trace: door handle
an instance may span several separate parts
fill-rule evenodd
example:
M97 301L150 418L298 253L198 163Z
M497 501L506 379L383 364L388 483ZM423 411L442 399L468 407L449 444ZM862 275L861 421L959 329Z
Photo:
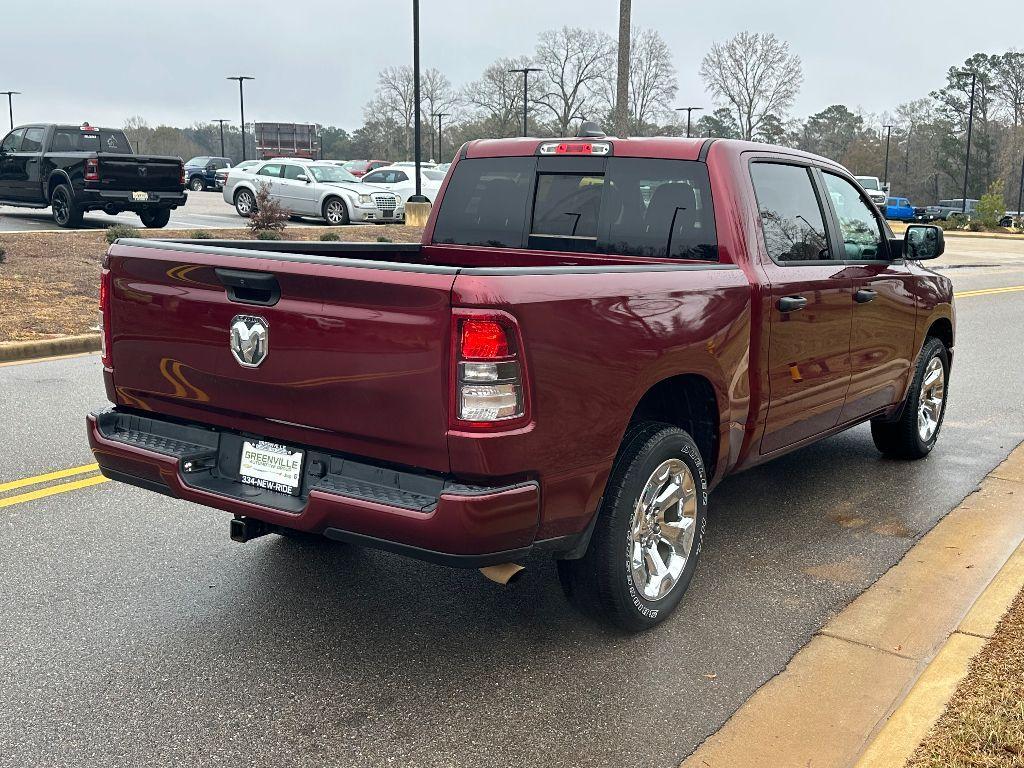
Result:
M808 302L806 298L802 296L787 296L779 299L777 303L778 309L782 312L789 312L801 310L806 306Z
M870 289L859 289L854 295L854 300L858 303L867 303L873 300L877 295L875 291Z

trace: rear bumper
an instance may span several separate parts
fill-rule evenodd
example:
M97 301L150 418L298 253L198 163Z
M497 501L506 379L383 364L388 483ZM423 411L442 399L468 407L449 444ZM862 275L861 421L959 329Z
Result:
M576 539L534 542L539 520L540 490L535 480L502 486L469 486L438 476L394 469L307 448L301 496L289 496L244 485L236 479L238 434L113 410L87 416L89 443L103 474L112 479L261 521L270 525L321 534L334 539L352 541L422 559L460 567L479 567L520 559L536 545L552 550L571 551L576 547Z
M147 210L155 208L175 208L185 205L188 195L182 191L148 191L149 199L145 201L137 201L132 198L133 191L84 189L76 194L76 203L81 207L87 209L102 209L109 206L113 206L125 211L134 211Z

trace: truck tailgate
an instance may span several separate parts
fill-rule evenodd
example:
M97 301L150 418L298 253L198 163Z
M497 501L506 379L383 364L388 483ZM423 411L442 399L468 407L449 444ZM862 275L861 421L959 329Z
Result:
M150 241L121 241L109 249L112 378L117 404L197 422L441 472L449 470L446 436L449 402L450 296L456 270L310 256L239 251L200 246L163 245ZM229 332L237 316L259 317L267 326L267 355L257 367L244 367L232 354ZM224 286L252 273L279 291L279 299L256 290Z
M177 158L163 157L122 155L99 153L100 189L151 191L180 191L182 187L180 175L181 163Z

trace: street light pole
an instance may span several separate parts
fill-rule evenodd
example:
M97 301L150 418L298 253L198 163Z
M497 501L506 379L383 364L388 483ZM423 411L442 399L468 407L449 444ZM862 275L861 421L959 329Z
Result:
M0 95L5 95L8 97L9 107L10 127L12 131L14 127L12 99L13 95L20 95L21 92L13 91L7 91L3 92L0 92Z
M414 146L415 194L409 198L409 202L424 203L428 201L422 194L421 177L421 111L420 88L420 61L419 38L419 0L413 0L413 53L414 87Z
M686 111L687 115L687 123L686 136L687 138L691 137L691 115L693 111L703 111L702 107L691 106L687 107L676 108L675 111Z
M530 73L543 71L538 68L525 67L507 70L510 73L522 73L523 77L523 136L528 136L528 77Z
M963 189L962 212L966 217L967 203L967 195L969 175L969 167L971 143L973 126L973 111L977 74L971 70L971 87L969 113L966 142L965 171ZM967 74L963 70L960 74Z
M442 118L445 117L450 116L450 113L433 113L432 116L436 118L438 122L437 135L438 139L437 146L437 152L438 160L443 159L442 146L443 139L442 136Z
M222 157L226 157L225 146L224 123L230 121L227 119L214 119L213 122L219 123L220 133L221 155Z
M246 161L246 141L245 126L244 103L244 96L243 83L247 80L253 80L256 78L249 76L230 76L225 79L233 80L237 80L239 84L240 101L241 123L242 157L242 161Z
M891 131L894 125L888 124L881 126L887 131L886 136L886 146L884 167L883 180L883 187L886 188L886 192L888 195L888 173L889 161L890 147Z

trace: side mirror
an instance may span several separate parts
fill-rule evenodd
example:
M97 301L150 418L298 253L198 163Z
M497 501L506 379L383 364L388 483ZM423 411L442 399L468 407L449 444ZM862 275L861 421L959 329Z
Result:
M296 179L303 182L307 183L311 182L310 181L307 175L303 173L301 173L297 175Z
M904 257L913 260L927 260L937 258L943 254L945 247L943 230L937 226L931 225L909 225L906 230L904 238Z

